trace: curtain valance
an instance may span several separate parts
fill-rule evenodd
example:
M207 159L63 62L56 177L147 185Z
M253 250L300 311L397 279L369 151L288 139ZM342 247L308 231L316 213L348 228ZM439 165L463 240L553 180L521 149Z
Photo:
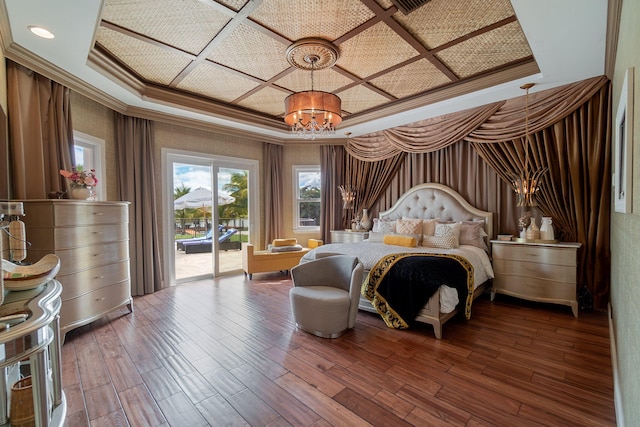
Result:
M347 152L352 156L365 161L383 160L403 152L416 153L437 151L463 139L472 142L489 143L506 141L525 137L525 96L514 98L446 115L440 116L358 137L350 138L347 143ZM548 127L569 115L591 98L608 80L606 76L601 76L535 93L529 94L529 132L534 133Z

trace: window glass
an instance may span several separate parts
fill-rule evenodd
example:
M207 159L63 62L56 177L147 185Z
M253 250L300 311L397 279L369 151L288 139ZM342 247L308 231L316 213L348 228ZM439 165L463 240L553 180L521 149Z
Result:
M320 175L320 168L317 166L294 166L295 199L294 206L294 228L299 229L319 229L320 225L320 196L321 192Z

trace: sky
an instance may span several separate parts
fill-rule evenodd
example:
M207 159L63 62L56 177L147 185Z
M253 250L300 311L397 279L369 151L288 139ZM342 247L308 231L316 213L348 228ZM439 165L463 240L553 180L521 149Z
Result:
M194 190L200 186L211 190L211 168L207 166L180 164L175 162L174 167L174 187L180 187L183 185ZM218 175L218 188L221 192L224 185L229 183L232 170L221 168L220 172Z

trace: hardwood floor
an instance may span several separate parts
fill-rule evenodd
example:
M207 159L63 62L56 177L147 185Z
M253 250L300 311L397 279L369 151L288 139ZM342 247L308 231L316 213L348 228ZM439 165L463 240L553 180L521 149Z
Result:
M606 313L584 313L576 320L567 307L540 305L498 295L492 304L485 295L473 303L471 321L456 317L443 327L443 340L435 340L431 327L421 326L405 331L388 329L378 316L360 311L355 328L336 340L320 339L295 329L287 296L291 282L285 276L256 274L251 282L241 275L181 285L135 299L133 315L123 310L67 334L63 351L63 383L68 405L66 426L278 426L534 426L614 426L613 387Z

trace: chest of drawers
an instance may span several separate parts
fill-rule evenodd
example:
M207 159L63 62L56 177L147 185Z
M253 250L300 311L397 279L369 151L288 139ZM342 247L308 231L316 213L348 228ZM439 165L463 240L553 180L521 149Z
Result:
M534 301L559 304L570 306L575 317L578 317L578 310L576 281L577 259L577 252L582 244L567 242L568 243L548 244L509 242L492 240L493 267L495 276L491 293L491 299L495 299L495 294L499 293Z
M48 253L55 253L61 260L60 270L56 278L63 286L60 316L60 329L63 337L67 331L91 322L124 305L132 311L132 301L130 284L128 202L103 202L68 200L23 200L27 240L31 243L27 252L27 261L35 262Z

